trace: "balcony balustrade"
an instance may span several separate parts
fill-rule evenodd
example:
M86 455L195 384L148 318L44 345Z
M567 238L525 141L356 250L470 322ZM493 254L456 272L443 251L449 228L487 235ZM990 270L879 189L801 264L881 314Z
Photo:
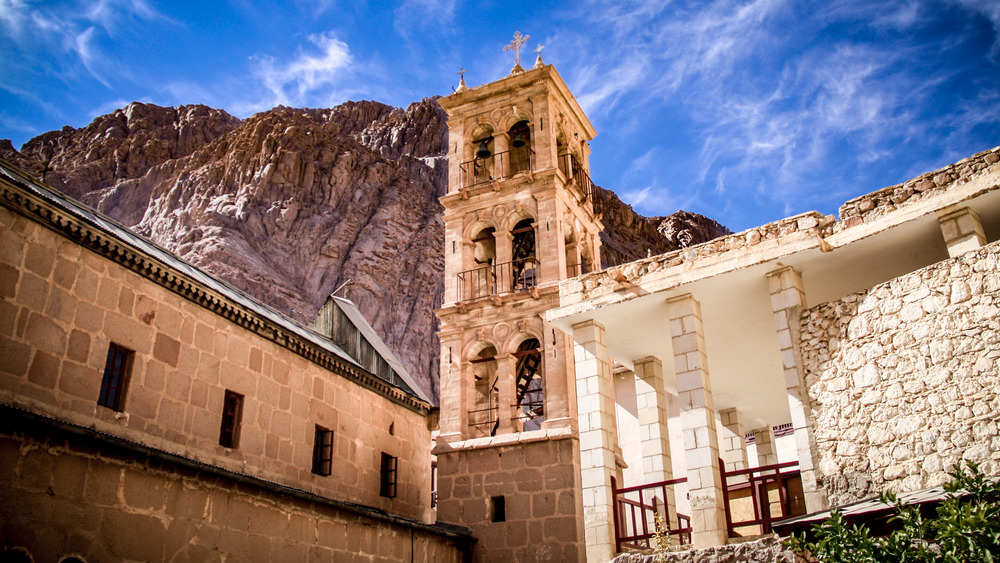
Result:
M532 170L534 162L534 153L530 147L524 146L507 151L496 153L484 158L477 158L461 164L462 180L462 187L471 187L481 184L512 177L521 172Z
M497 294L530 290L538 285L538 261L532 257L498 264L486 265L459 273L457 277L459 299L463 301Z

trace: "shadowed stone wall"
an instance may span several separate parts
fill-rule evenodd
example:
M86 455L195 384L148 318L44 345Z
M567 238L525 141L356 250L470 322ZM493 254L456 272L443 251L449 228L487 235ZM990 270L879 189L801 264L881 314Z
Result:
M469 538L463 533L393 517L379 511L338 502L219 469L7 407L0 409L0 548L19 548L31 554L35 561L54 561L71 554L89 561L273 561L462 562Z
M520 561L585 561L583 531L577 516L582 512L579 477L579 462L576 458L574 438L541 440L518 444L518 434L511 434L512 446L462 450L438 454L440 504L438 508L439 520L447 522L482 522L480 526L469 526L478 540L474 550L474 561L495 562ZM491 522L494 498L504 496L505 513L503 522Z
M816 434L820 455L820 479L833 505L841 505L887 490L914 490L939 485L948 480L947 472L963 459L978 462L988 475L1000 475L1000 438L996 421L1000 420L1000 311L997 294L1000 289L1000 246L995 243L956 258L949 259L858 293L804 311L801 320L801 354L816 415Z

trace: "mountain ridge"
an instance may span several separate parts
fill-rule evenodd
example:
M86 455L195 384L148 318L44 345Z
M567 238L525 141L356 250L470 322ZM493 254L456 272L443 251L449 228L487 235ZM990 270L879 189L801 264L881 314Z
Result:
M437 398L438 353L436 307L440 306L444 283L444 230L438 198L445 193L447 181L447 133L444 112L432 97L402 109L371 101L350 102L324 109L278 107L243 119L204 105L165 107L137 102L100 117L84 128L66 127L34 137L16 151L8 140L0 140L0 156L43 178L50 186L97 209L181 257L304 324L309 323L332 291L351 278L350 297L429 395ZM704 216L681 211L663 218L642 218L610 191L598 191L606 229L602 236L602 263L607 266L709 240L729 230Z

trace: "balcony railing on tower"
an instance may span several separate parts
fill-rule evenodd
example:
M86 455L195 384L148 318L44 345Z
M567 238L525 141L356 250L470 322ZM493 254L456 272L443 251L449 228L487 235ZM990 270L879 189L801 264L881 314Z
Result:
M588 200L592 203L595 214L600 212L600 202L595 185L584 168L577 160L575 156L567 153L559 156L559 166L561 170L571 184L575 184L579 190L581 201Z
M489 264L459 273L457 277L459 299L464 301L497 294L530 290L538 285L538 261L534 258L526 258L498 264Z
M527 146L523 146L502 152L493 154L487 157L474 159L461 164L462 182L462 187L470 187L480 184L511 177L519 173L533 169L534 154L531 148Z

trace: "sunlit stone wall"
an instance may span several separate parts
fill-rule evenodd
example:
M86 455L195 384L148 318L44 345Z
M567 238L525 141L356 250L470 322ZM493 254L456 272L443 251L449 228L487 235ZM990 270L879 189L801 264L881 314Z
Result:
M963 459L978 462L989 475L1000 475L1000 438L996 422L1000 419L1000 310L998 306L1000 247L996 243L936 264L847 297L803 311L801 322L801 354L816 418L816 434L820 455L820 483L837 506L888 490L915 490L938 485L948 479L947 472Z

